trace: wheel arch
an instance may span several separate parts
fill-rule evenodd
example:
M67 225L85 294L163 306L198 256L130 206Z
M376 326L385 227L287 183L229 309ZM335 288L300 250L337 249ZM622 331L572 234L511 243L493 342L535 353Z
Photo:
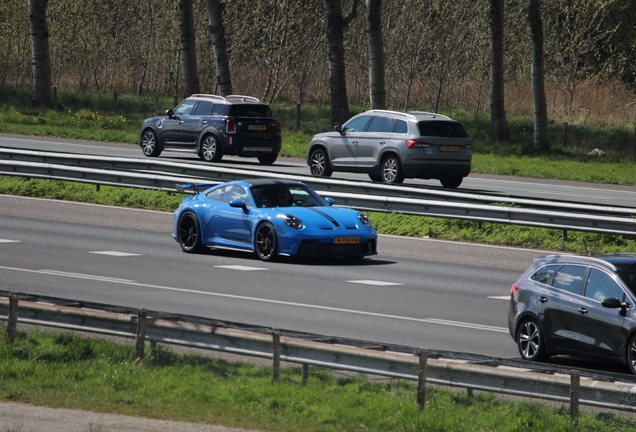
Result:
M331 158L327 149L327 144L323 141L318 141L310 143L307 153L306 161L308 166L310 165L310 159L311 155L314 151L318 149L322 149L325 153L327 157L327 161L329 165L330 168L333 168L331 162Z
M529 320L534 321L538 326L544 337L543 336L546 352L550 352L550 346L549 342L545 336L546 332L542 322L541 321L538 316L531 311L526 311L520 315L516 320L515 325L514 337L515 343L517 342L519 331L521 324Z

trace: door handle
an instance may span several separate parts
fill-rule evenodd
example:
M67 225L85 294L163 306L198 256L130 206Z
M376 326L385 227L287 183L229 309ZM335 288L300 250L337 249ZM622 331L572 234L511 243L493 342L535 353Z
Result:
M381 142L378 144L383 145L387 144L385 143L387 142Z
M178 123L183 124L184 124L184 121L182 120Z
M586 308L579 308L578 310L581 314L585 314L589 312L588 311Z
M549 300L545 297L540 297L539 300L541 303L545 303Z
M206 125L208 123L206 122L208 121L204 120L203 119L202 124Z

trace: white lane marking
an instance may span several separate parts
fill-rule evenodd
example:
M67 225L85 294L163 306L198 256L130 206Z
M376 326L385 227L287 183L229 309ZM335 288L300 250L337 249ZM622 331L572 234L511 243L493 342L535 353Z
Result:
M113 256L121 257L134 256L139 256L142 254L113 251L90 251L89 253L93 254L97 254Z
M214 266L214 267L219 268L230 269L234 270L247 271L268 270L267 268L252 267L248 266L236 265L222 265L218 266Z
M133 284L137 282L134 280L123 279L106 277L93 275L89 275L76 273L67 272L52 270L42 269L44 270L34 271L32 272L59 276L77 278L82 279L102 281L107 282L129 284L127 283Z
M4 239L0 239L0 243L18 243L22 241L14 240Z
M488 296L488 298L493 299L504 300L508 300L510 299L510 295L505 295L507 296Z
M365 285L383 286L402 285L404 284L399 283L370 280L349 280L348 283L367 284Z
M102 281L139 287L173 292L195 294L205 296L225 298L250 301L261 303L274 304L326 311L347 313L365 316L393 319L404 321L454 326L460 326L473 329L503 333L507 333L509 329L502 327L487 326L470 323L466 323L429 318L416 318L348 309L282 301L219 293L210 292L148 284L139 283L132 281L105 278L98 276L84 275L72 273L57 272L50 270L35 270L0 266L0 269L7 270L41 274L49 274L99 280Z

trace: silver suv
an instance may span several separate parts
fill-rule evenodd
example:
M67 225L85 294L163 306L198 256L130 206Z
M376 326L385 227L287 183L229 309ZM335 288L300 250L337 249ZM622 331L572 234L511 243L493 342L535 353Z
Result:
M472 155L470 138L460 123L448 117L438 114L425 112L413 112L405 113L381 110L371 110L353 117L343 125L334 127L333 131L315 135L309 145L307 156L307 163L313 176L329 176L335 171L367 173L372 180L388 183L400 183L406 178L438 179L445 188L457 188L470 172Z

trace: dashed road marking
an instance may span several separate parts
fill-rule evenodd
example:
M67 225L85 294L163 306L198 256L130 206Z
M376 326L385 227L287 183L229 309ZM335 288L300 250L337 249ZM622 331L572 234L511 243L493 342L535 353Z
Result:
M22 241L14 240L4 239L0 239L0 243L18 243Z
M104 255L121 257L134 256L139 256L142 254L114 251L92 251L88 253Z
M404 285L400 283L390 282L371 280L350 280L346 282L353 283L370 285L379 286L389 286Z
M265 270L269 270L266 268L252 267L248 266L236 265L221 265L219 266L214 266L217 268L222 268L235 270L244 271L252 271Z
M500 300L508 300L510 299L510 295L505 295L507 296L488 296L488 298Z

